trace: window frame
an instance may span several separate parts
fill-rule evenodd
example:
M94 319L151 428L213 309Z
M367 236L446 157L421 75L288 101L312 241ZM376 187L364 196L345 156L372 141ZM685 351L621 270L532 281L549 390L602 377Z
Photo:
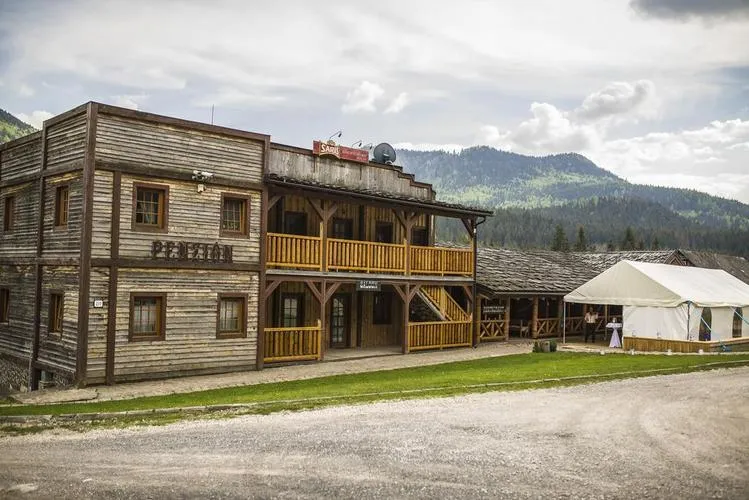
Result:
M64 323L65 297L64 290L53 289L49 291L48 302L47 335L51 335L62 336L64 331ZM59 329L54 328L52 327L58 325L54 324L58 318L55 317L56 308L53 300L55 300L59 297L60 307Z
M305 326L305 294L301 292L281 292L280 296L279 319L278 323L280 327L287 328L301 328ZM295 298L297 301L297 325L288 327L284 325L284 303L286 298Z
M392 310L393 298L393 294L388 291L382 291L378 292L374 292L372 300L372 325L376 325L380 326L387 325L392 325L393 321L393 314ZM388 300L381 306L382 310L377 310L377 296L382 297L387 297ZM387 317L387 321L381 317L384 313Z
M411 231L411 241L412 245L417 246L421 246L428 247L430 242L429 239L429 228L425 226L414 226ZM423 243L416 243L416 234L423 235Z
M3 203L3 231L8 233L13 232L15 224L16 200L16 194L12 194L6 196Z
M745 315L742 307L733 307L732 322L732 338L742 338L743 334L744 324L744 320L741 318Z
M216 339L246 338L247 334L248 312L248 298L247 294L229 293L219 293L217 299ZM221 304L224 299L241 299L241 312L240 327L238 331L228 331L224 332L220 330L221 320Z
M56 229L65 229L68 227L70 212L69 208L70 206L70 184L63 184L57 186L55 190L54 227ZM66 192L67 196L65 202L65 210L61 211L61 194ZM62 213L66 214L64 222L60 220Z
M249 235L251 196L247 195L231 193L221 193L220 220L219 224L220 236L223 237L246 237ZM243 226L240 231L228 230L224 228L224 209L226 200L234 200L243 202L244 206L243 213Z
M166 312L167 306L167 294L163 292L130 292L128 339L130 342L153 341L165 341ZM160 300L159 322L157 334L151 335L135 334L133 329L134 327L134 312L135 300L141 298L156 298Z
M9 323L10 299L10 288L6 287L0 287L0 323L6 324Z
M131 230L141 232L168 233L169 194L169 185L154 184L138 182L133 182L132 207L132 213ZM140 223L136 222L137 214L137 203L138 191L142 189L147 190L162 191L163 197L163 206L160 211L161 221L159 225Z
M334 239L349 240L354 240L354 222L353 218L349 217L333 217L330 226L330 237ZM336 234L336 227L337 223L343 225L345 235L341 236Z

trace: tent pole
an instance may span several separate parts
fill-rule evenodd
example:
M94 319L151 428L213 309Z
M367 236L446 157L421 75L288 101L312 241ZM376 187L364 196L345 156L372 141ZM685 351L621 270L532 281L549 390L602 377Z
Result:
M691 317L691 301L686 302L688 306L687 313L687 334L686 338L689 342L691 339L690 323Z
M566 344L566 302L563 297L563 319L562 323L563 329L563 344Z

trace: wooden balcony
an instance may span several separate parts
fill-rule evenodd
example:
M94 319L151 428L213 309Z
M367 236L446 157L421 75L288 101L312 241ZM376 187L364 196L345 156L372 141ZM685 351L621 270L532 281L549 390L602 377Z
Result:
M373 273L434 275L441 276L473 276L473 249L432 247L410 245L406 242L399 244L378 243L367 241L335 239L318 236L303 236L275 233L267 233L267 266L273 268Z

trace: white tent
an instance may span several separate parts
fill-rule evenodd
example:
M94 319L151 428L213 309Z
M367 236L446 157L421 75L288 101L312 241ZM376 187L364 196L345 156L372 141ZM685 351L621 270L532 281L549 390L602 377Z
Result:
M682 340L697 340L704 308L710 308L712 319L710 323L711 340L722 340L732 338L735 328L735 318L739 318L741 337L749 337L749 285L721 270L660 264L642 263L624 260L618 263L564 297L565 302L617 305L623 305L623 335L628 336Z

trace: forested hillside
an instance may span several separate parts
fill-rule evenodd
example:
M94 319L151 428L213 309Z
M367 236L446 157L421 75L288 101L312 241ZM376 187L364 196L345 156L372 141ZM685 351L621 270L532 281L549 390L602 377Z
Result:
M398 151L398 159L405 171L416 174L417 179L433 183L440 199L497 209L497 213L481 227L480 236L482 243L498 246L547 248L551 246L556 227L560 224L572 244L581 225L590 245L600 249L619 248L628 226L634 233L637 245L646 248L654 246L705 249L746 255L749 250L749 205L691 190L632 184L601 168L583 156L571 153L539 157L526 156L485 147L466 148L461 153ZM450 221L440 221L437 234L444 239L462 239L465 231Z
M35 131L33 127L20 120L11 114L1 109L0 110L0 144L26 135Z

